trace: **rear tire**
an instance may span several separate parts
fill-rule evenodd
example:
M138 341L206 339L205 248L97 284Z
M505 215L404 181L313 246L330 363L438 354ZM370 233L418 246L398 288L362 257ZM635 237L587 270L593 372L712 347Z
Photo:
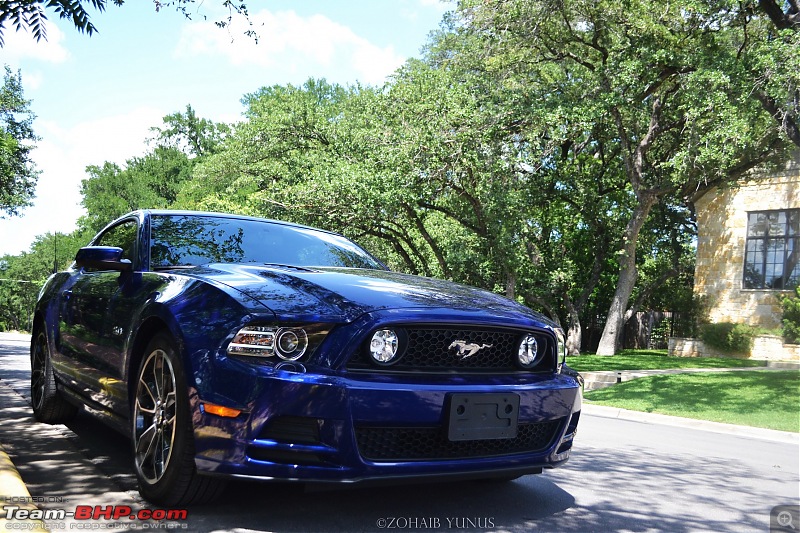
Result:
M179 506L211 502L220 495L225 485L224 480L198 475L194 460L193 429L188 399L185 373L173 342L166 333L162 332L155 335L148 345L136 375L134 390L132 418L132 439L135 467L140 494L152 503L165 506Z
M31 397L34 416L37 421L52 424L60 424L68 422L74 418L78 411L78 407L70 403L62 396L58 390L52 366L52 360L46 335L44 330L39 330L35 334L31 347Z

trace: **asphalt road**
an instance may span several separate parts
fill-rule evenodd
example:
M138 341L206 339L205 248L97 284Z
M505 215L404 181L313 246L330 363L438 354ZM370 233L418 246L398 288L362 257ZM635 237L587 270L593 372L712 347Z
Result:
M226 532L297 531L302 532L407 530L528 532L533 531L770 531L770 511L777 505L800 505L800 450L797 439L776 435L752 436L594 415L584 411L571 460L565 467L508 483L471 482L360 488L307 487L233 482L220 502L211 506L188 509L188 519L160 524L133 522L123 524L127 529L159 526L198 532ZM36 424L30 415L28 386L29 366L25 339L0 334L0 440L42 509L72 509L80 505L147 507L136 492L128 441L82 413L69 427ZM57 522L53 530L76 528L76 521Z

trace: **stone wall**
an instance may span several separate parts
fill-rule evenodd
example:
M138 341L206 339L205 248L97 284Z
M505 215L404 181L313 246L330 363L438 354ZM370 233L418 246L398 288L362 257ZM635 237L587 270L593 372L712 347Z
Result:
M748 212L795 208L800 208L800 166L796 160L782 173L741 183L737 186L711 189L695 201L698 229L697 256L694 293L705 298L709 321L714 323L725 322L740 323L768 328L780 327L781 312L779 296L793 291L743 289L744 260Z
M706 346L704 342L698 339L670 337L668 351L669 356L684 357L722 357L745 358L770 361L800 361L800 345L784 344L780 337L768 335L754 337L752 349L750 355L735 355L727 354Z

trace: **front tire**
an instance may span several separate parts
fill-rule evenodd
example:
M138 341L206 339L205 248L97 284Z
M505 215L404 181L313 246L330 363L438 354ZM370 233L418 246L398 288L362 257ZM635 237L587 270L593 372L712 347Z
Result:
M153 503L166 506L173 506L206 503L216 498L224 487L224 483L216 478L200 476L197 472L194 461L193 431L184 370L173 343L165 333L159 333L151 341L139 366L134 387L132 422L132 436L135 466L141 495Z
M60 424L68 422L74 418L78 411L78 407L68 402L59 392L56 383L49 346L44 330L39 330L35 335L31 348L31 398L34 416L37 421L52 424Z

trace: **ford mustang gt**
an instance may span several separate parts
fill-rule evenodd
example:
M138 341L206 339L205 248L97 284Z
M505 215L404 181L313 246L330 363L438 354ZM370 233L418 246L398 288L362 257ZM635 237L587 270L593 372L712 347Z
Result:
M504 297L455 283L392 272L362 248L338 234L289 223L217 213L144 210L130 213L111 223L77 254L71 269L52 275L42 288L35 310L31 348L31 387L34 416L41 422L64 423L82 408L131 437L135 473L144 498L161 505L182 505L214 499L230 478L311 482L354 482L416 478L511 479L562 464L568 459L581 410L580 376L564 367L564 333L548 319Z

